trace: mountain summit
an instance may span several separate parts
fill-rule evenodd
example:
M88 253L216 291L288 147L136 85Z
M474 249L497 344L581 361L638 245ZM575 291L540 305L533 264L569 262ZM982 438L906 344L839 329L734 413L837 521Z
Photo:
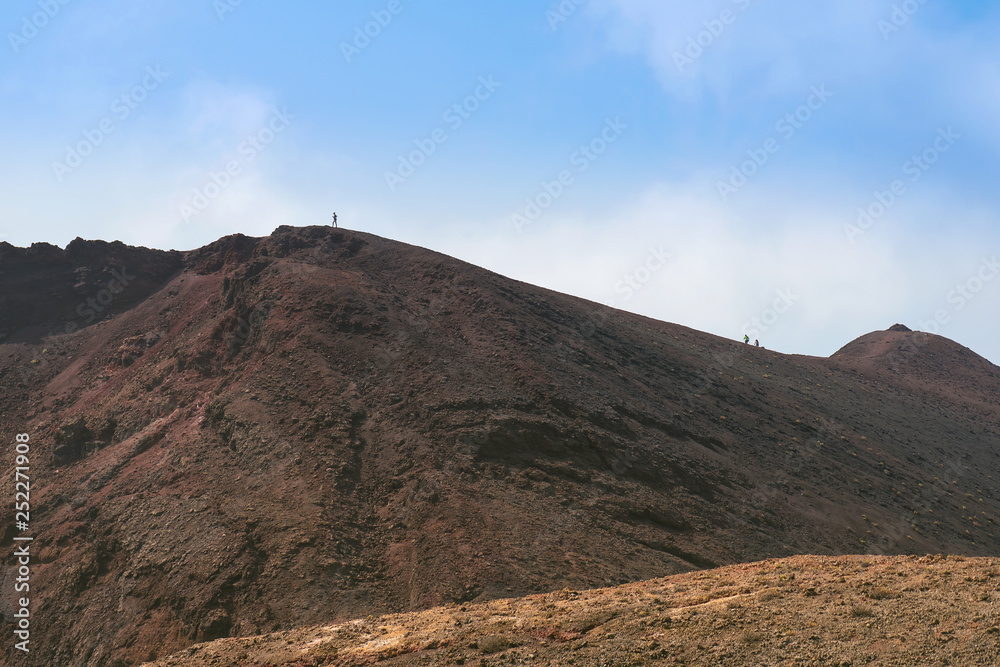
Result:
M995 524L1000 498L992 471L1000 441L996 417L998 368L946 339L897 329L860 338L829 359L779 354L527 285L430 251L345 229L280 227L269 238L227 237L196 251L176 253L79 240L65 248L0 246L0 401L8 428L31 436L33 654L39 665L132 665L202 641L390 612L556 590L613 585L717 566L797 554L992 554L1000 547ZM0 508L4 543L14 543L14 506ZM12 633L14 609L5 597L0 632ZM13 590L15 570L6 570L3 590ZM14 498L13 478L6 478L3 492Z
M832 359L846 367L854 368L870 377L925 393L937 393L957 410L967 403L976 403L985 411L984 416L995 420L1000 414L1000 405L995 397L1000 396L1000 368L966 347L939 335L912 331L898 324L883 332L874 332L858 338L836 352Z

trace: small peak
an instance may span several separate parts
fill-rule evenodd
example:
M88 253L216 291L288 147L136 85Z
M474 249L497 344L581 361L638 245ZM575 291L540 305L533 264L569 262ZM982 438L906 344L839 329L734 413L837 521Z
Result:
M888 329L887 331L892 332L912 332L912 330L902 324L897 323Z

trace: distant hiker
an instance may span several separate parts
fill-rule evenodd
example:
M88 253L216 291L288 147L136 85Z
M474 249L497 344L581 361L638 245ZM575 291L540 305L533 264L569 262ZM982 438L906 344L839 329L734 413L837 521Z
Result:
M755 339L755 345L756 347L760 347L759 340Z
M745 334L744 339L744 343L747 344L749 343L749 336Z
M335 229L338 225L338 217L336 212L334 212L333 215L333 220L332 225Z

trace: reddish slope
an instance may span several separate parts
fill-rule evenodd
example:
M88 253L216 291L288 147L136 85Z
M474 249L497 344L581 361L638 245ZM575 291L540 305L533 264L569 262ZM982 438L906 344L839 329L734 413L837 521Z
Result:
M994 421L1000 416L1000 369L984 358L969 349L941 336L922 332L914 332L902 325L896 325L887 331L870 333L850 343L833 355L833 360L842 367L856 369L860 372L900 387L912 388L919 391L936 393L956 409L961 409L963 404L973 403Z
M797 553L938 552L986 555L1000 547L993 525L1000 502L992 475L1000 434L987 416L996 408L994 394L942 403L939 391L895 381L849 357L822 359L776 354L518 283L433 252L346 230L283 228L265 240L231 237L183 256L181 272L163 277L152 250L142 284L157 287L111 319L44 342L19 328L0 349L0 394L9 432L28 431L37 443L32 501L37 560L33 572L39 665L132 664L197 641L458 601L639 580L701 567ZM72 303L78 289L35 268L54 303ZM60 308L31 331L59 331L66 309ZM7 505L0 509L4 543L11 544L13 515ZM97 246L89 268L99 271L111 261ZM2 632L9 633L12 609L4 597ZM953 377L996 372L958 369ZM0 286L15 279L0 265Z

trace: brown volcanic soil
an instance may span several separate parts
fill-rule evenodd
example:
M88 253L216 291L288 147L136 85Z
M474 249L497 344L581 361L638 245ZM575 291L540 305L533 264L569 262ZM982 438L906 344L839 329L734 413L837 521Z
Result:
M572 588L608 586L721 565L803 553L996 554L999 369L943 338L925 346L919 332L879 332L829 359L784 355L622 312L510 280L433 252L346 230L282 227L267 239L231 237L183 255L79 241L71 249L0 247L0 300L33 305L28 316L7 306L7 341L0 346L0 400L8 442L19 431L32 436L32 665L133 665L202 641L393 612ZM9 564L2 573L0 634L11 636L15 571ZM103 294L105 319L86 325L78 305ZM13 544L13 507L0 504L0 539ZM136 276L119 294L104 293L114 269ZM0 492L13 499L13 475L7 474ZM80 331L41 338L74 322Z
M888 331L868 334L848 344L835 353L833 359L881 381L923 392L934 392L953 409L962 409L964 404L976 404L976 409L984 411L984 417L996 422L1000 414L1000 375L996 366L971 350L946 338L929 333L904 331L902 325L896 325Z
M193 648L147 667L361 667L367 665L608 665L694 665L715 666L810 665L987 666L1000 662L1000 618L995 601L1000 593L1000 560L949 557L819 557L807 556L742 565L590 591L565 590L549 594L466 605L452 605L414 613L375 617L246 639L223 639Z

